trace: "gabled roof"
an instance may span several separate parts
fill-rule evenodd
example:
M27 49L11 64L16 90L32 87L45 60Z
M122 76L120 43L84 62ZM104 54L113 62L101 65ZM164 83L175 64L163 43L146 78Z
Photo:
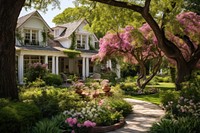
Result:
M51 30L50 26L49 26L43 18L39 13L38 11L33 11L35 12L32 12L26 15L19 18L18 17L17 26L16 28L19 28L21 26L29 19L33 16L36 15L41 19L49 30Z
M65 28L64 32L60 33L63 34L58 37L57 38L57 39L62 38L67 38L72 35L72 34L83 22L88 23L85 19L80 19L80 20L68 23L62 25L58 25L52 28L53 29L57 29L55 28L60 27Z

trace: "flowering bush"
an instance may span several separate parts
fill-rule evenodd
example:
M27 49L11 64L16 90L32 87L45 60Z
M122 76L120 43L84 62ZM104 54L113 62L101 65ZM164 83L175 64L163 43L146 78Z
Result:
M85 87L84 83L80 82L76 82L72 84L74 85L72 87L76 89L83 89Z
M39 63L36 63L30 64L28 69L26 73L26 77L28 82L30 82L34 81L38 78L44 79L43 78L47 72L47 64L42 64L38 62Z
M73 122L70 124L76 123L76 120L80 123L90 123L88 122L84 122L89 120L89 121L97 123L95 124L98 125L111 125L119 121L122 116L122 112L121 111L117 111L113 108L110 106L106 104L103 103L105 103L104 100L100 100L99 102L85 102L86 106L80 109L75 110L73 109L69 111L65 111L64 113L67 117L68 118L73 118ZM69 120L72 121L72 119ZM74 119L75 117L76 119Z
M102 87L110 85L109 84L109 80L105 80L107 79L103 80L102 80L100 84L101 84Z
M178 103L174 103L173 101L169 101L167 105L165 106L166 110L171 111L172 115L175 116L189 116L200 117L200 102L195 103L192 99L188 99L183 97L180 97L178 101Z
M183 86L183 88L181 92L180 93L180 97L178 99L172 100L174 99L170 100L168 98L168 103L164 106L168 112L169 111L173 116L189 116L200 117L200 99L199 101L200 93L199 89L200 85L199 80L195 80L193 79L192 81L186 82L182 84ZM167 96L171 98L174 96L172 95Z
M66 119L65 122L69 128L68 127L69 131L69 132L74 133L85 133L83 132L87 133L89 129L90 128L96 126L96 123L88 120L82 122L80 121L77 120L79 119L70 117Z

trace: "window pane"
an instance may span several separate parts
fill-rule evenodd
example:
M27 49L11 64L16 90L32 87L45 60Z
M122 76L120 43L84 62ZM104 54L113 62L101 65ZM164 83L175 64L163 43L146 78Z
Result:
M38 31L34 30L32 30L32 45L39 45L38 42Z
M86 42L86 38L87 36L86 35L82 35L82 48L85 48Z
M81 48L81 35L77 35L76 37L77 39L76 43L77 41L77 48Z
M30 30L27 30L26 28L25 33L25 37L24 44L26 45L30 45Z

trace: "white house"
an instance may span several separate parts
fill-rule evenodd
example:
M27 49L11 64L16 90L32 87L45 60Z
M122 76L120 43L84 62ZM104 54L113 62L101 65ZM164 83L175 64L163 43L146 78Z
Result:
M91 60L92 56L97 53L98 44L98 40L95 34L91 33L87 31L83 28L88 22L84 19L74 22L61 25L57 25L56 27L50 28L48 25L37 11L31 13L19 18L18 21L16 31L16 55L17 61L16 59L18 79L19 83L23 83L23 78L28 66L28 64L38 62L44 63L48 64L49 71L55 74L65 73L66 74L76 74L84 79L94 72L97 68ZM66 50L73 49L80 51L79 55L73 58L70 57ZM53 35L51 38L47 36L49 32Z

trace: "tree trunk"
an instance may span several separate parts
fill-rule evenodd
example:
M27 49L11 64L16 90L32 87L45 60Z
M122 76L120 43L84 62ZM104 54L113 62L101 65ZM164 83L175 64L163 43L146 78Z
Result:
M170 70L170 74L172 82L175 83L176 71L176 69L175 68L170 66L169 68Z
M17 22L18 17L23 5L25 1L25 0L0 0L0 98L5 98L18 99L18 91L16 81L15 62L15 30Z
M177 63L177 75L175 83L176 84L176 88L177 92L179 90L181 90L181 83L190 79L191 74L192 70L190 67L190 64L189 64L183 60L178 60Z

